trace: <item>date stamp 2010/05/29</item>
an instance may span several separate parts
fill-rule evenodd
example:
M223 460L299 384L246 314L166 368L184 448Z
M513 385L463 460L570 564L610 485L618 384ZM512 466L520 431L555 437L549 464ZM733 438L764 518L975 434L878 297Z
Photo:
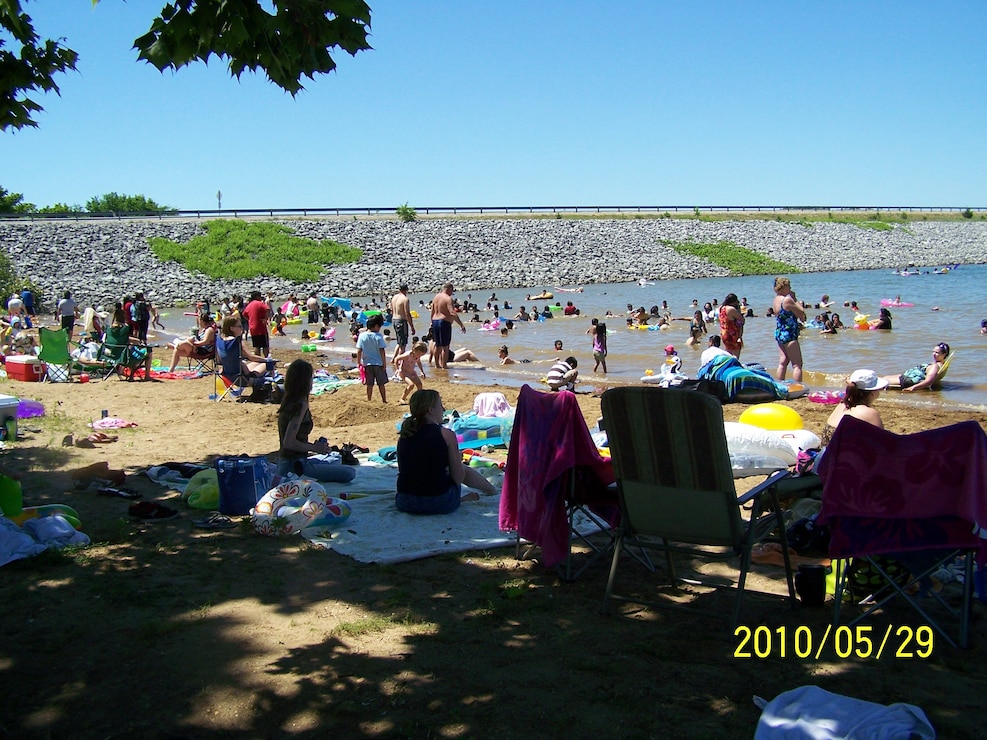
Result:
M810 627L802 625L796 627L780 626L773 629L763 625L754 627L739 625L733 635L739 639L733 657L743 659L766 659L772 657L806 659L820 659L827 644L831 645L838 658L879 659L886 654L903 659L927 659L932 656L934 648L934 630L925 624L917 627L905 625L895 627L889 624L883 631L874 629L872 625L859 624L852 626L827 626L822 635L817 635Z

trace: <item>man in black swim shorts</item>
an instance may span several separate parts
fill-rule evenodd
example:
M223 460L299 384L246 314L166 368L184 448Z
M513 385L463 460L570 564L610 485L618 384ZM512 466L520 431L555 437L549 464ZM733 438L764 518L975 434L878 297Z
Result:
M452 298L454 287L451 282L447 282L432 300L431 323L434 345L434 357L437 368L447 369L448 350L451 343L453 322L458 323L463 334L467 330L454 308Z

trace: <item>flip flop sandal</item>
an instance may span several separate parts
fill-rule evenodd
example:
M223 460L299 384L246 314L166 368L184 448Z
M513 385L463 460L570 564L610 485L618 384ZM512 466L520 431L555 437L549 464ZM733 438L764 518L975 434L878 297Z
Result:
M108 443L118 441L118 436L107 435L101 432L95 432L88 437L88 441L95 443Z
M123 488L119 489L111 487L102 487L97 489L96 493L99 495L118 497L128 499L140 499L142 494L131 489Z
M129 516L146 520L163 520L175 518L179 515L178 511L165 506L156 502L139 502L131 505L128 510Z
M236 523L228 516L217 512L213 512L209 516L192 521L193 525L198 528L209 529L231 529L236 527Z

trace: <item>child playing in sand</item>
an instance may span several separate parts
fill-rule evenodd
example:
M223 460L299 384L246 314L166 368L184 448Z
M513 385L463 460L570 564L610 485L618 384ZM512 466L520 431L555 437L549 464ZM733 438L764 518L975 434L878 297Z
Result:
M394 359L394 363L397 368L397 375L407 385L399 404L406 404L410 395L416 390L421 390L423 386L421 379L426 377L422 364L421 358L428 353L428 346L422 342L417 342L407 351L398 355Z

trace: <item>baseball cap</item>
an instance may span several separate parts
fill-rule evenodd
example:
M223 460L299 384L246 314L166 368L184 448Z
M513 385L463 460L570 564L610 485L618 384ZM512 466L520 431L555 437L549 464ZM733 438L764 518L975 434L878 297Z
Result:
M875 371L867 369L861 369L853 372L849 378L849 382L860 390L873 391L884 389L888 386L888 382L880 378Z

